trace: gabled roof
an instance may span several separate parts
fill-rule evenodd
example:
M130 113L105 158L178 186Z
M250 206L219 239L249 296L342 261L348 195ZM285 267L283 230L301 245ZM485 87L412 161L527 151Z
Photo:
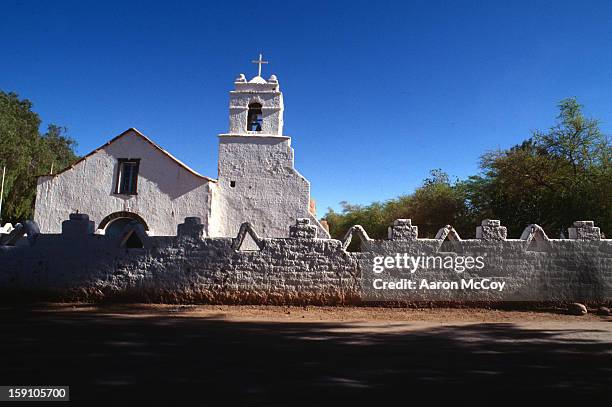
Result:
M179 160L167 151L158 145L135 128L129 128L103 145L82 157L71 165L54 174L40 175L43 176L48 176L53 177L63 173L73 168L78 164L126 135L132 133L138 136L182 167L189 172L198 177L209 181L216 182L215 180L200 174Z

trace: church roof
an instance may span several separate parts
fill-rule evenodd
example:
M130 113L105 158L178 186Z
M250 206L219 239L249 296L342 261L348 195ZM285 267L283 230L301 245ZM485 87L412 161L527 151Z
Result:
M268 82L260 76L256 76L249 80L249 83L261 84L265 84Z
M124 136L130 134L134 134L142 139L161 152L189 172L198 177L212 182L216 182L216 180L210 178L202 175L197 172L179 160L167 151L154 142L135 128L129 128L103 145L87 154L82 157L71 165L54 174L46 174L41 176L56 176L65 172L75 167L79 163L103 149Z

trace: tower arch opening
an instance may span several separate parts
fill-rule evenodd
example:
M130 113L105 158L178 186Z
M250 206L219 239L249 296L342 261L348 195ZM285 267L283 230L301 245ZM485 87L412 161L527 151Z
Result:
M247 131L254 131L261 132L262 130L263 117L262 106L260 103L254 102L249 104L248 108L247 125Z

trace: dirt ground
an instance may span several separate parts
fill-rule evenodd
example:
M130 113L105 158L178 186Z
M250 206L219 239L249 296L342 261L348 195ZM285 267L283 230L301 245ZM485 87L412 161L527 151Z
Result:
M548 312L529 312L471 309L415 309L356 307L190 306L162 305L131 305L95 306L84 304L41 304L32 306L0 306L0 385L70 385L72 404L81 405L105 404L109 401L181 405L189 399L198 399L197 405L212 405L215 399L229 405L281 405L344 404L361 405L415 397L433 402L442 400L497 401L538 395L565 401L612 395L612 318L593 315L578 317Z

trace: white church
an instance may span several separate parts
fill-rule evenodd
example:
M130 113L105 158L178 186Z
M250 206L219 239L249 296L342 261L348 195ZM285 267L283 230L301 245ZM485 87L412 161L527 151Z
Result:
M98 234L120 234L128 223L135 221L141 223L149 235L175 235L179 224L187 217L200 217L207 237L236 237L242 222L250 222L261 237L287 237L290 227L299 218L308 218L318 229L318 237L329 237L329 233L316 218L310 195L310 183L294 168L294 155L290 137L283 135L283 96L275 74L266 81L261 75L261 65L266 63L259 55L258 75L247 81L243 73L238 76L230 93L228 133L219 135L218 178L214 179L201 175L186 165L134 128L130 128L60 172L38 177L34 219L43 233L60 233L62 222L75 212L87 214L95 223Z

